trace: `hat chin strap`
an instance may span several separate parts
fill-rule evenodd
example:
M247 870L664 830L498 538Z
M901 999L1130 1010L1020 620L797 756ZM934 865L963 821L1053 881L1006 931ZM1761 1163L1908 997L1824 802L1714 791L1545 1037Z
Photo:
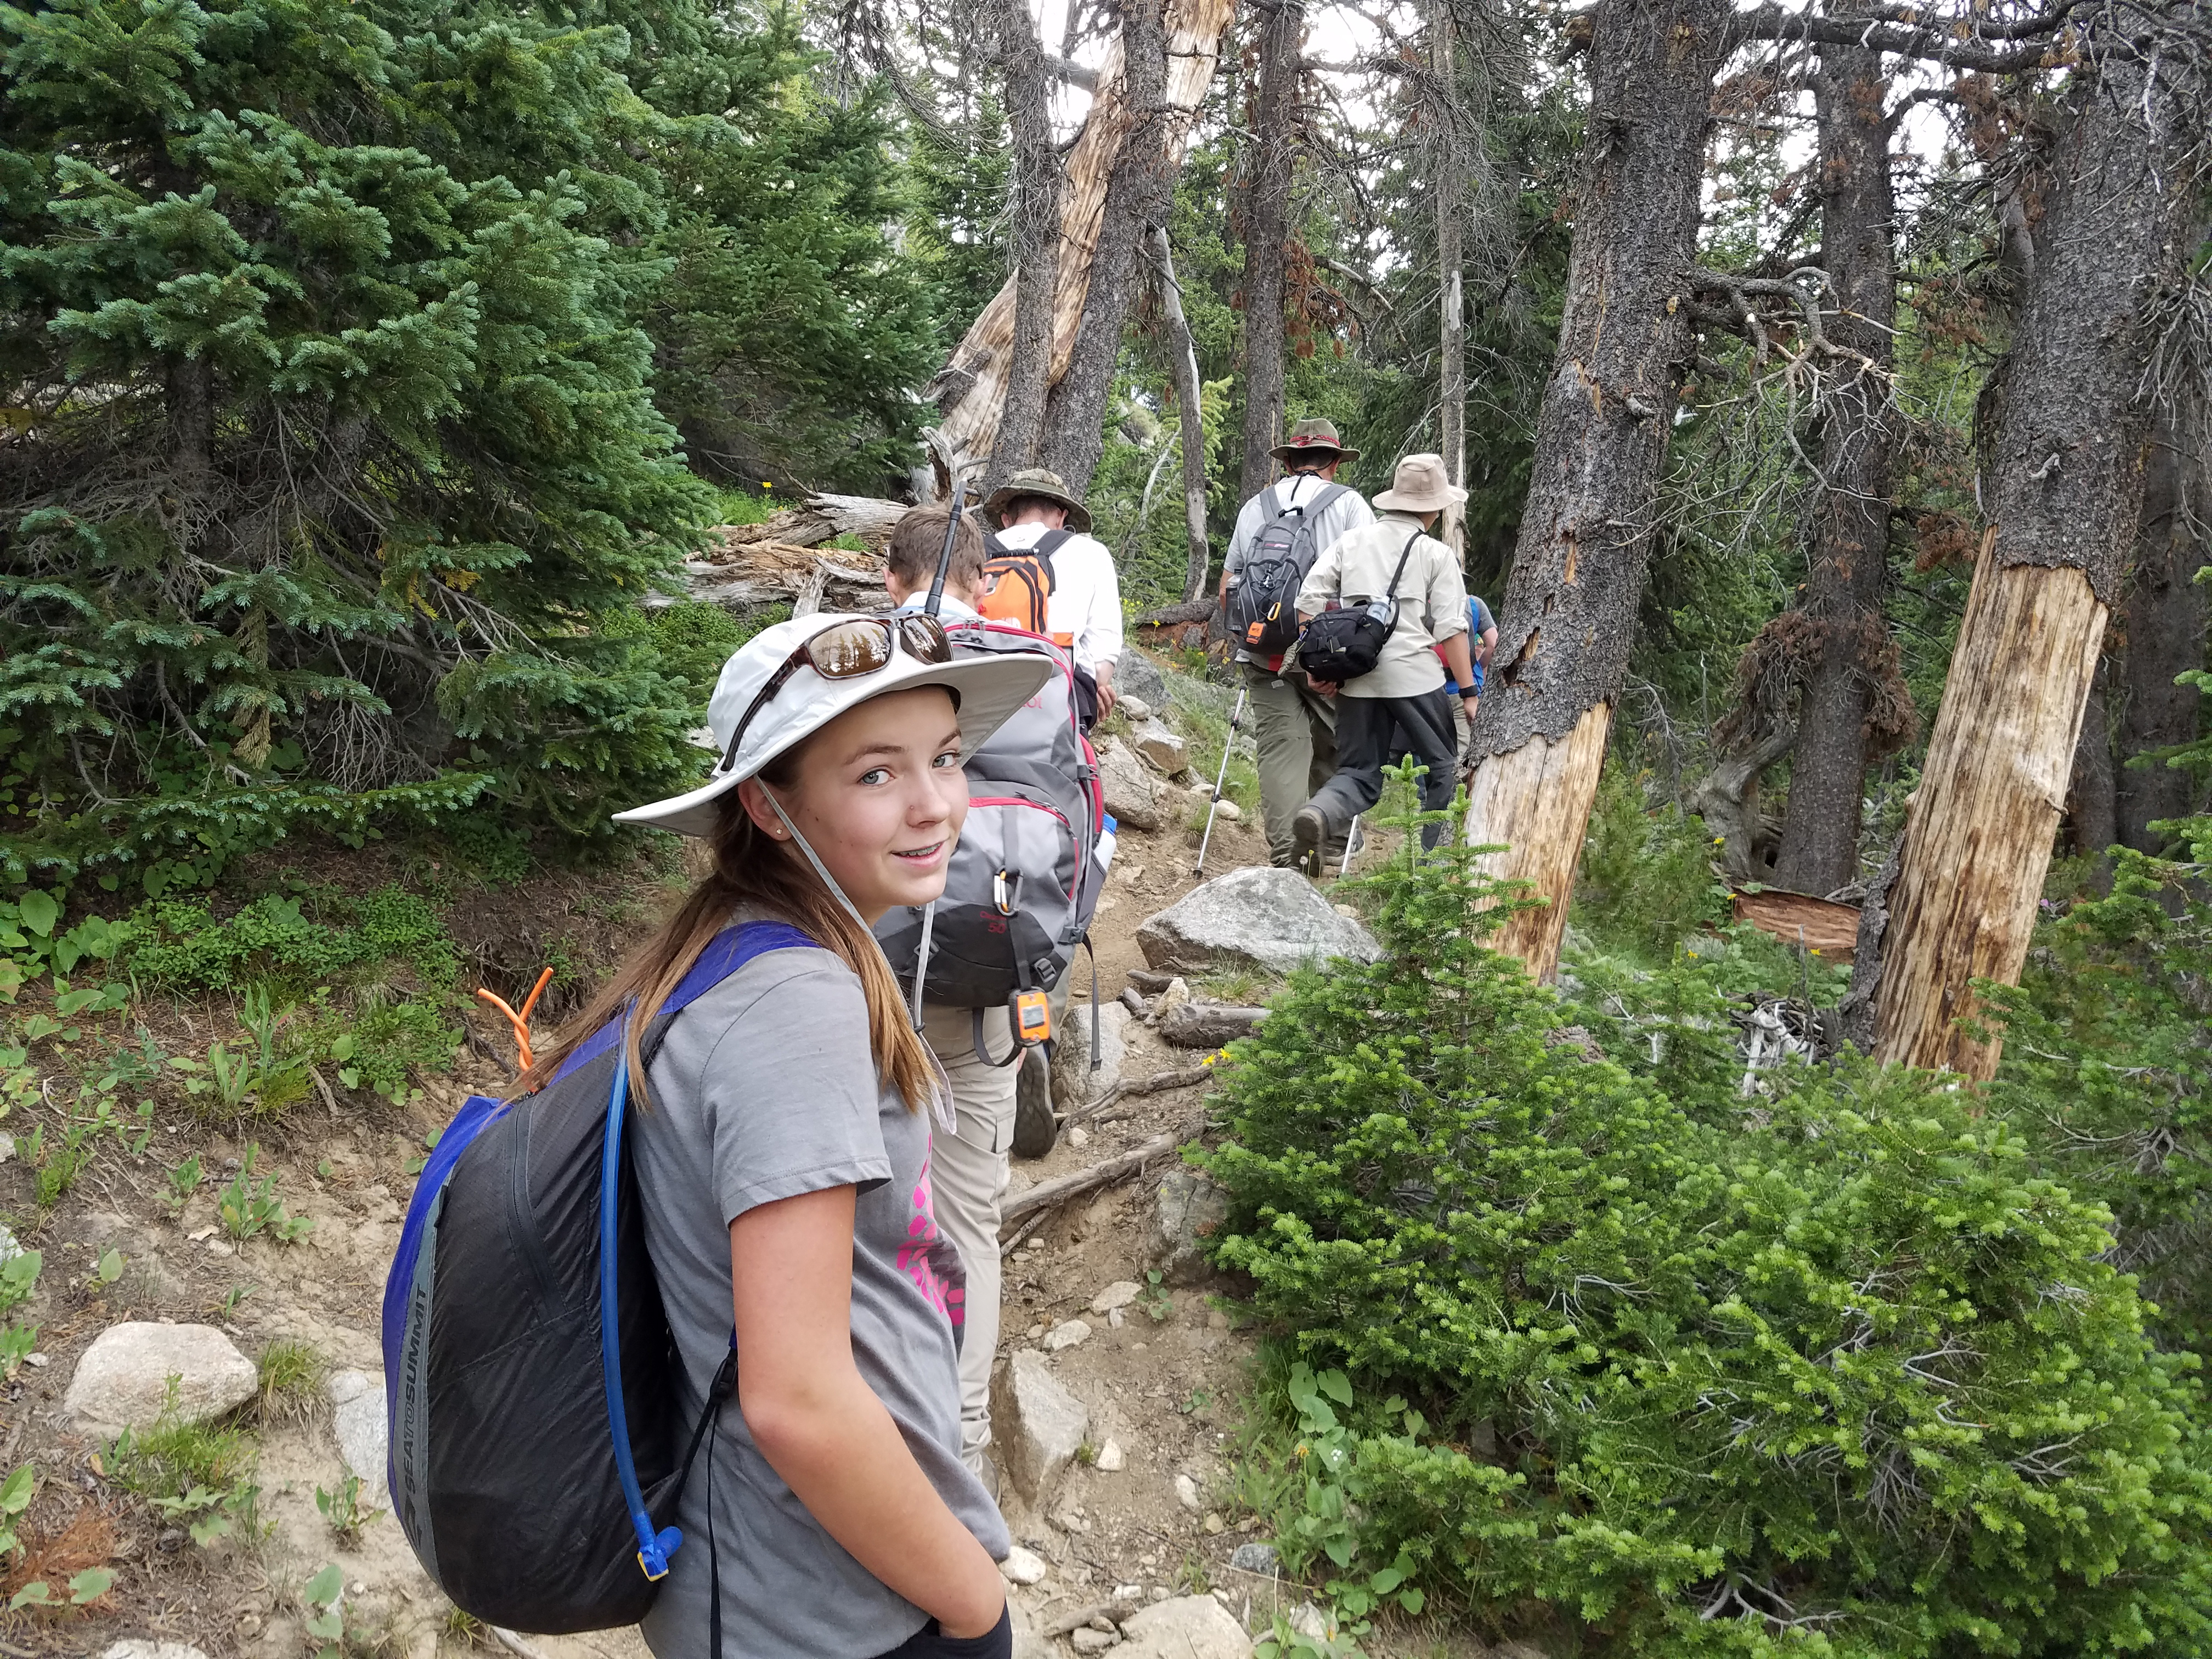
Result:
M871 927L782 806L774 790L763 781L761 791L817 876L881 955L882 947ZM912 1024L917 1033L922 1029L922 992L933 927L934 901L924 908L922 927L912 994ZM938 1121L949 1131L956 1126L951 1113L950 1081L933 1052L926 1046L939 1083L933 1110Z

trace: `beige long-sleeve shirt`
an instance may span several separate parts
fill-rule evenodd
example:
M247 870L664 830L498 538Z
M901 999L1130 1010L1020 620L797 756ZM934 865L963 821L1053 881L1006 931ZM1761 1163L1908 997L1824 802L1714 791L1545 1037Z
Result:
M1417 516L1389 511L1372 525L1342 536L1322 551L1301 588L1297 606L1302 615L1316 614L1334 603L1352 608L1383 596L1410 537L1414 539L1394 592L1400 605L1398 623L1372 672L1344 684L1341 695L1370 698L1415 696L1443 687L1445 673L1434 647L1469 627L1467 595L1459 564L1445 544L1422 532Z

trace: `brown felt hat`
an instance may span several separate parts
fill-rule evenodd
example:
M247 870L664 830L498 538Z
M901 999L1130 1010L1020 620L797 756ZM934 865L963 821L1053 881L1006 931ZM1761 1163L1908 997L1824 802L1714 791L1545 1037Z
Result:
M1014 501L1025 496L1054 501L1067 508L1066 528L1079 534L1090 532L1092 518L1056 472L1039 468L1018 471L985 501L984 511L994 527L1003 528L1005 510Z
M1333 422L1326 418L1309 417L1297 422L1287 441L1268 451L1273 457L1285 463L1301 457L1318 457L1326 452L1334 452L1342 460L1358 459L1360 451L1345 447Z
M1380 509L1421 513L1439 511L1468 499L1466 490L1449 483L1442 455L1432 453L1407 456L1398 463L1391 488L1375 495L1372 505Z

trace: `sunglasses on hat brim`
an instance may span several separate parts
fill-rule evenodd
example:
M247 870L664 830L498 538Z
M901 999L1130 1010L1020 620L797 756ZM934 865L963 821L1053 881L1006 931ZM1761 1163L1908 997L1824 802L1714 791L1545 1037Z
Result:
M894 617L859 619L841 623L816 635L799 646L770 677L737 724L717 770L732 770L749 725L800 668L809 667L827 681L856 678L887 668L902 645L908 654L926 663L944 664L952 661L951 644L937 618L923 613L904 613Z

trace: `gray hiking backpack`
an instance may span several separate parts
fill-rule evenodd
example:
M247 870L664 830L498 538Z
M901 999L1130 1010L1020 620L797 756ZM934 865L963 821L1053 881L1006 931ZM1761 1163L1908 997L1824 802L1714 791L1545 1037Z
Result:
M1001 621L940 618L957 653L1020 652L1048 654L1058 671L969 761L969 809L929 929L924 996L935 1003L975 1009L1007 1006L1019 992L1049 990L1057 983L1088 931L1110 854L1097 759L1078 722L1074 672L1071 659L1048 640ZM901 982L910 984L924 938L925 910L898 908L877 924L876 935Z
M1284 505L1280 483L1270 487L1267 496L1269 514L1255 536L1244 561L1239 582L1231 589L1226 610L1230 636L1246 652L1272 658L1285 653L1298 636L1297 595L1320 551L1315 538L1315 524L1329 504L1349 489L1346 486L1329 483L1309 504Z

